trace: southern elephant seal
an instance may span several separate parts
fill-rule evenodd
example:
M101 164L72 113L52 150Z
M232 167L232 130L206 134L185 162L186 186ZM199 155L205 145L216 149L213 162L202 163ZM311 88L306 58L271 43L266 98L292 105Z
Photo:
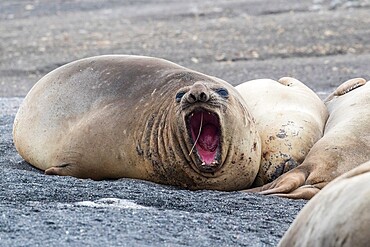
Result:
M15 146L22 157L32 165L52 175L65 175L96 180L127 177L140 179L192 189L238 190L250 187L258 171L260 162L260 139L254 123L242 98L231 85L223 81L180 66L162 59L138 56L108 55L79 60L63 66L51 72L38 81L27 95L16 116L13 133Z
M284 173L302 163L312 146L322 137L326 120L328 116L327 109L322 101L312 90L296 79L288 77L284 77L277 81L269 79L261 79L245 82L235 87L244 98L255 120L258 131L261 137L262 151L261 163L259 172L253 186L261 186L274 180Z
M260 187L248 190L252 192L259 192L270 195L273 194L283 197L294 198L310 199L326 185L335 178L365 162L370 160L370 83L361 78L356 78L345 82L336 89L325 101L330 114L325 127L324 135L312 148L303 163L280 177L273 182Z
M351 246L362 247L369 246L370 240L370 236L369 232L370 226L370 161L368 161L332 181L313 198L305 206L298 215L279 243L279 247L292 246L319 246L344 246L353 247Z

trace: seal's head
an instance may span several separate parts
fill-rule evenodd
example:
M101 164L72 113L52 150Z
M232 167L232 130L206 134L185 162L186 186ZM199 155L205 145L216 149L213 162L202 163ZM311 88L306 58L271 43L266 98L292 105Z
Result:
M198 170L203 173L213 173L221 167L222 135L223 134L221 122L220 121L223 116L221 112L222 105L227 101L229 94L227 89L223 87L214 90L210 90L207 85L201 82L196 82L192 87L181 89L176 95L176 101L180 103L182 112L183 122L186 127L186 132L189 138L188 139L192 146L189 152L189 156L193 154L193 163Z
M260 159L260 141L259 136L255 128L254 122L248 111L244 102L232 86L225 82L216 80L210 80L208 81L198 81L191 85L180 88L176 93L174 97L177 105L177 128L182 132L181 137L182 149L185 155L189 165L201 178L198 177L196 184L202 184L199 181L203 179L205 184L210 184L223 182L215 187L209 186L211 188L230 190L229 188L238 189L249 187L253 181L258 171Z

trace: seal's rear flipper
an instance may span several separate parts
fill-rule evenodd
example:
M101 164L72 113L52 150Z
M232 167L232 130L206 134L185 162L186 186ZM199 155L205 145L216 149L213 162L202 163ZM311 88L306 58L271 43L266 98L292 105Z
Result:
M293 89L297 89L304 90L302 91L306 93L305 94L311 95L316 98L316 100L322 101L321 100L313 90L309 87L297 79L290 77L283 77L278 80L278 81L281 85L289 87Z
M307 89L311 91L312 91L311 89L302 82L299 80L292 77L283 77L278 80L278 82L281 84L290 87L295 87L300 88Z
M290 77L283 77L279 79L278 82L283 85L291 87L294 86L298 86L305 85L302 82L294 78Z
M329 101L335 97L336 96L340 96L345 94L357 88L366 84L366 80L362 78L355 78L348 80L337 87L337 89L327 97L324 101L325 103Z

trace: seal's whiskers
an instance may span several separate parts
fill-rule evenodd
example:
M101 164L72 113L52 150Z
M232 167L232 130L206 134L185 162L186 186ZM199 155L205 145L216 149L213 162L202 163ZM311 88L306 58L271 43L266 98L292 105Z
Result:
M201 115L201 120L199 130L198 135L188 155L190 156L197 143L201 133L203 121L203 112Z

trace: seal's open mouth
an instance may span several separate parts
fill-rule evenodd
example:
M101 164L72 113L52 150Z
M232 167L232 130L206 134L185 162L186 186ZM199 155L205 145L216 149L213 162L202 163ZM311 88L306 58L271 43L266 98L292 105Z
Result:
M201 170L212 172L219 166L219 159L220 141L221 129L219 119L216 114L205 110L198 110L191 113L188 117L188 127L189 133L193 141L193 146L190 154L195 148L202 163L200 166Z

